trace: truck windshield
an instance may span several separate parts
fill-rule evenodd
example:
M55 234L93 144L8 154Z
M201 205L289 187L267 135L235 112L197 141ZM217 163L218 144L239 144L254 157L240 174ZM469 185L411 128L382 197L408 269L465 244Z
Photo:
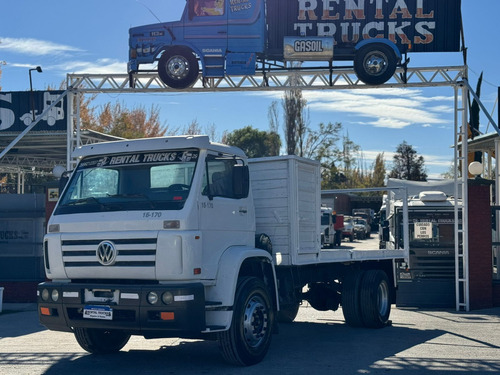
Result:
M429 248L452 247L454 246L454 212L452 211L444 212L433 211L429 212L409 212L409 230L410 248Z
M64 214L111 211L138 210L178 210L182 209L191 189L191 185L199 154L199 150L178 150L176 151L148 152L94 156L83 159L74 172L54 214Z

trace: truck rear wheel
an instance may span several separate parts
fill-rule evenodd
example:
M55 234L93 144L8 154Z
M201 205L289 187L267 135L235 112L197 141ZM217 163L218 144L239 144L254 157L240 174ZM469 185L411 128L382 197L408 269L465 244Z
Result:
M232 322L229 330L222 332L218 335L219 345L222 355L227 362L239 365L249 366L260 362L265 357L270 345L274 319L274 314L272 305L266 285L259 279L255 277L243 277L238 282L235 299Z
M365 273L362 281L360 299L362 307L361 312L364 325L369 328L381 328L387 325L391 309L388 276L381 270L370 270Z
M361 47L356 53L354 60L354 69L359 79L366 84L371 85L379 85L384 83L390 79L394 75L397 65L397 59L395 54L391 47L381 43L373 43Z
M199 72L199 68L198 61L194 54L189 49L175 48L174 49L165 51L160 58L158 65L158 73L161 80L171 88L180 89L186 88L192 85L197 79Z
M360 296L360 292L363 278L365 271L361 270L355 270L347 275L343 278L341 300L342 309L345 321L350 327L362 327L363 325Z
M129 341L130 335L120 331L105 330L85 328L74 328L74 335L79 345L85 350L90 353L97 354L108 354L120 351L127 343Z

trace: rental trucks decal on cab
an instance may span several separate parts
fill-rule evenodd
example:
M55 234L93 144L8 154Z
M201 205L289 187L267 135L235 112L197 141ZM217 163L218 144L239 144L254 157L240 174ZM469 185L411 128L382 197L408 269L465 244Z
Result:
M165 162L183 162L196 161L198 158L198 151L188 150L190 151L182 151L169 152L145 153L127 154L125 155L109 156L94 158L88 158L81 162L78 169L87 168L111 166L116 166L132 164L141 164Z

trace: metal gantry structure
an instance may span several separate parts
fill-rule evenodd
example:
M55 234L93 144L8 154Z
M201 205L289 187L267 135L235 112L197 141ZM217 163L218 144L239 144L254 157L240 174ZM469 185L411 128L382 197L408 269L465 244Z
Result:
M165 93L172 92L179 93L253 91L281 91L293 89L310 90L345 90L374 89L374 86L368 86L361 82L351 68L316 70L301 69L290 71L262 71L250 76L228 76L221 78L204 78L200 76L192 87L181 90L172 89L161 81L156 73L142 73L133 75L123 74L68 74L67 79L69 109L68 126L68 168L72 169L77 163L71 156L72 150L81 145L80 130L80 96L86 94L109 93ZM468 98L470 87L467 81L467 66L446 66L444 67L399 68L391 80L384 84L376 87L379 91L389 88L414 88L449 87L454 89L454 144L455 196L462 198L463 206L455 205L455 257L456 309L469 311L468 237L467 232L468 225L467 192L467 142L461 141L467 139Z
M462 198L463 206L455 205L455 255L456 309L469 311L468 237L467 232L468 225L467 208L467 163L468 143L463 141L468 138L467 129L468 104L467 99L471 89L467 79L467 66L447 66L441 67L399 68L389 82L379 86L368 86L359 81L352 68L330 69L301 69L290 71L263 71L251 76L228 76L221 78L204 78L200 76L192 87L181 90L171 89L161 81L156 73L142 73L133 75L123 74L67 74L67 89L59 100L68 99L67 134L67 169L72 170L78 161L72 157L73 150L82 145L80 110L82 96L86 94L111 93L180 93L251 91L271 91L296 89L305 90L349 90L403 88L449 87L454 89L455 98L454 111L454 145L455 195ZM34 126L43 118L46 112L39 114L34 122L1 153L0 159Z

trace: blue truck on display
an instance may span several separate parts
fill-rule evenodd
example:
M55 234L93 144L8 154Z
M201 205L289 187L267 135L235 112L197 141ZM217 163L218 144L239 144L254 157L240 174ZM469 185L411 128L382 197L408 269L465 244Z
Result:
M128 72L131 76L141 71L139 66L157 63L158 76L167 86L180 89L189 87L195 83L200 73L205 78L229 75L254 75L258 69L264 72L274 69L283 70L289 69L293 62L309 62L308 68L333 69L333 61L353 61L355 73L362 82L371 85L383 84L393 76L398 66L407 66L407 52L455 52L460 50L461 14L460 10L461 0L186 0L186 5L180 20L130 28Z

